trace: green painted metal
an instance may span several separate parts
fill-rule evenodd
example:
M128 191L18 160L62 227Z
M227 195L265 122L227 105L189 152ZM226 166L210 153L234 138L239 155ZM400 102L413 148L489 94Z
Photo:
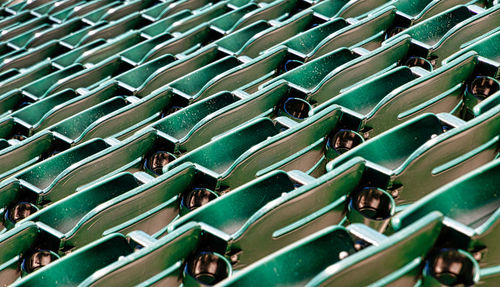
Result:
M445 64L455 59L460 55L470 51L476 51L479 55L479 61L486 66L484 69L492 69L491 73L493 77L498 77L500 70L500 51L498 47L495 43L498 42L500 35L500 31L481 39L477 42L465 47L458 52L443 61Z
M403 211L392 219L392 228L397 231L419 218L432 211L440 211L445 217L443 224L448 228L460 233L462 235L447 239L457 247L471 252L480 254L479 261L481 267L494 266L499 265L498 258L494 244L498 232L497 221L499 212L497 200L497 177L500 161L496 160L427 195Z
M394 240L389 237L369 234L373 231L362 225L351 225L347 230L341 227L329 227L297 242L255 263L222 284L224 286L250 286L259 280L265 284L271 284L277 278L289 285L324 286L342 282L345 286L357 286L369 283L385 275L395 268L401 267L415 258L425 255L428 251L422 243L426 241L435 241L439 235L440 227L440 215L433 213L398 234L398 238ZM355 246L355 238L359 237L370 242L369 246L357 252ZM382 267L372 257L381 257L394 262L392 267ZM406 249L416 243L421 244L421 248L414 248L408 252L399 252ZM295 264L288 264L292 261L298 262ZM276 270L271 274L269 270Z
M395 8L390 6L385 9L380 10L357 22L350 24L345 18L339 18L320 25L308 31L293 37L282 43L289 48L291 53L297 54L305 60L307 60L342 47L349 47L365 41L368 38L377 37L370 44L364 43L365 46L370 45L381 45L380 36L383 36L385 30L389 29L393 22L395 17Z
M500 273L496 242L500 121L499 4L497 0L363 0L221 0L103 0L0 0L0 285L29 286L53 285L84 286L242 286L260 284L268 286L386 286L499 285Z
M466 6L457 6L457 7L441 13L406 30L403 33L411 36L416 45L424 51L422 55L427 58L440 61L451 55L453 51L457 49L461 43L467 42L482 34L494 29L499 17L498 7L495 6L484 11L478 10L472 10ZM432 29L434 33L428 33ZM478 6L468 6L472 8Z
M448 125L446 117L441 122L438 116L426 114L409 121L380 135L367 143L356 148L329 163L326 169L331 170L349 159L359 156L377 165L391 175L391 184L396 196L396 201L402 203L409 203L421 197L426 192L422 192L420 178L426 178L425 186L431 190L435 188L444 182L448 182L496 158L498 151L498 122L494 116L499 111L491 110L469 122L460 124L455 129L445 132L442 125ZM397 153L397 157L387 157L389 149L383 149L379 147L393 145L392 154ZM469 145L462 145L457 149L452 148L453 144L446 144L452 142L457 144L459 140L465 142Z
M1 260L0 277L3 285L10 285L21 276L23 271L19 270L19 266L22 261L26 259L23 255L28 255L32 252L38 250L49 250L58 254L59 250L60 238L55 234L43 227L43 225L30 222L15 229L5 233L0 236L0 246L2 246L2 251L0 255Z
M433 0L421 1L413 1L406 0L402 1L398 1L394 4L398 10L398 12L410 19L411 19L412 23L416 23L427 19L434 16L439 13L454 7L454 6L462 4L466 4L480 2L480 1L461 0L451 1L437 1Z

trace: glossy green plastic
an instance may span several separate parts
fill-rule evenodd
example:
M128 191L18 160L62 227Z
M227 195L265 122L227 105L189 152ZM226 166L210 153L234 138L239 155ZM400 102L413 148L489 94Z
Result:
M324 55L274 79L274 81L283 79L299 87L309 94L307 100L314 103L323 103L331 97L339 93L342 88L345 88L368 76L394 66L401 60L407 56L410 45L410 38L401 38L368 53L363 50L342 48ZM302 77L301 73L307 73L310 77Z

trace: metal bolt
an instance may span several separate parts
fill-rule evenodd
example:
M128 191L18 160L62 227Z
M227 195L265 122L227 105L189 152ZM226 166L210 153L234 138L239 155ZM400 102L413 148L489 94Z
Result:
M341 260L349 256L349 253L346 251L341 251L339 254L339 259Z
M399 197L399 191L400 190L396 189L392 191L391 190L391 194L393 198L395 198Z

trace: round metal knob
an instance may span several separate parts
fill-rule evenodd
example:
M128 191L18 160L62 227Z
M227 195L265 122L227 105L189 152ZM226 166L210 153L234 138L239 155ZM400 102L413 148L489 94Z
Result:
M405 66L412 67L413 67L417 66L429 71L432 71L433 69L431 62L424 58L420 57L411 57L405 62Z
M195 285L202 286L212 286L220 282L231 275L232 269L230 264L228 260L222 256L216 253L211 253L205 252L198 255L188 262L185 269L185 274L195 279L197 284L188 283L191 280L187 280L188 282L183 282L187 285L191 286Z
M298 120L302 120L308 117L311 110L312 110L312 106L306 101L300 98L289 98L284 101L284 102L282 106L282 111L283 111L282 115Z
M158 175L160 175L164 172L162 170L164 166L176 159L177 158L170 153L165 151L157 151L151 155L146 158L146 160L145 164L147 168L148 169L154 173Z
M27 202L19 202L7 210L5 217L13 223L16 223L36 212L38 209L36 206L31 203Z
M424 286L454 286L459 285L472 286L479 280L479 266L472 256L463 250L453 249L442 249L434 256L427 261L424 271Z
M379 231L384 231L388 224L390 219L394 213L395 209L395 202L391 195L382 189L374 187L365 187L365 188L354 191L350 196L347 218L352 223L362 223Z
M327 142L327 156L330 158L334 158L350 150L364 142L364 138L360 134L356 132L351 130L341 129L334 134L329 136Z
M175 105L171 107L165 111L160 114L160 118L163 118L180 110L184 107L180 106L175 106Z
M58 259L59 257L57 254L49 250L38 250L23 260L22 265L23 271L30 273L35 271L43 267L48 265L52 262Z

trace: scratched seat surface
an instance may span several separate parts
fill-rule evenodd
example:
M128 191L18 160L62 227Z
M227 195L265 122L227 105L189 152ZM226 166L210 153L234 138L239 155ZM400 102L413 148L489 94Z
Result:
M500 286L500 45L500 2L496 0L0 0L0 286L491 286Z

